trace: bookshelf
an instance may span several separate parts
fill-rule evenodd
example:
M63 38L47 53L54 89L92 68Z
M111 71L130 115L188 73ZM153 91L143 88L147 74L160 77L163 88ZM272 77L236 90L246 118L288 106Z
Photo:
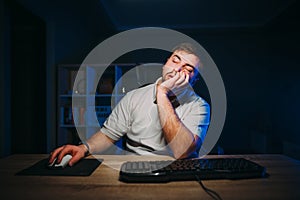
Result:
M81 66L78 64L64 64L58 65L58 77L57 122L57 147L66 144L78 144L81 139L86 139L99 130L99 129L114 107L128 91L138 87L138 80L134 69L137 64L133 63L127 64L112 64L107 67L107 65L87 65ZM123 82L121 78L126 72L129 72L129 79L136 84L130 85ZM101 78L97 82L97 77ZM77 76L77 80L75 81L76 76ZM96 112L96 118L94 115ZM80 132L80 138L78 135Z

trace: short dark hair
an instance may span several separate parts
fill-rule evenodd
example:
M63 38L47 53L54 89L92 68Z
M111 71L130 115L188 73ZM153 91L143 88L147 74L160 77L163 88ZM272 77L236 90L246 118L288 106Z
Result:
M182 43L176 46L172 49L172 52L179 51L184 51L188 53L196 55L200 60L200 53L199 51L195 46L190 43Z
M176 51L182 51L186 52L190 54L192 54L198 57L200 62L199 63L199 68L202 68L203 66L202 62L201 61L201 55L199 49L196 48L196 46L190 43L184 42L186 43L181 43L173 48L172 51L173 54Z

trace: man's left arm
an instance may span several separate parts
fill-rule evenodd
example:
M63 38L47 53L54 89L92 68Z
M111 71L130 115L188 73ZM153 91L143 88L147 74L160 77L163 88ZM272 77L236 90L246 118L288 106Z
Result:
M165 139L170 146L171 149L175 158L184 158L188 157L192 153L201 146L202 142L200 138L192 133L181 121L175 111L167 95L158 89L157 97L158 111L161 124Z
M162 84L157 87L157 95L156 93L158 108L158 112L164 135L164 137L169 145L172 151L175 158L186 158L196 151L200 151L199 150L202 144L202 140L199 136L195 134L187 127L185 125L179 118L168 97L169 88L164 87Z

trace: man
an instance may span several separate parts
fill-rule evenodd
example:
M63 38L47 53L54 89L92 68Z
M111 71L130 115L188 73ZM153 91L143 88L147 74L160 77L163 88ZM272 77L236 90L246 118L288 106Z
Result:
M208 104L194 92L191 86L195 83L199 74L199 69L201 64L199 55L193 46L187 43L184 43L174 48L172 55L169 57L162 69L162 77L153 84L132 91L127 93L112 112L100 130L81 145L66 145L58 148L52 152L49 161L51 164L57 156L57 163L59 163L65 154L70 154L74 157L68 162L71 167L89 152L91 153L100 152L106 149L123 136L127 135L126 144L126 151L142 155L149 154L169 154L176 158L184 158L197 157L208 128L210 115L210 109Z

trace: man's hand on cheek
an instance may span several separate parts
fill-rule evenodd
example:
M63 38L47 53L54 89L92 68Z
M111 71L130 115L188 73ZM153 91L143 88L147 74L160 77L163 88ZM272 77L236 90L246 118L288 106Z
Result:
M181 93L187 87L189 83L189 75L184 73L185 72L177 72L175 76L165 81L159 86L162 91L166 94L169 95L173 93L173 94L177 95Z

